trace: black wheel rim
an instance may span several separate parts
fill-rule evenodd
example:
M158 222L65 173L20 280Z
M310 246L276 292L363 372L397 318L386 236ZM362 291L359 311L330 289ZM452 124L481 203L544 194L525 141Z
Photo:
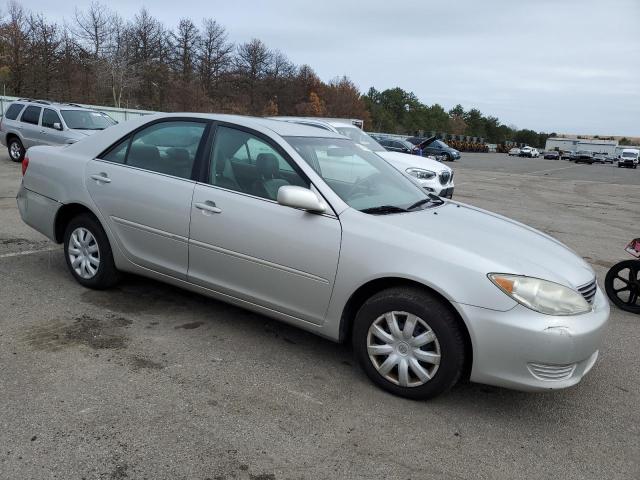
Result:
M640 261L629 261L627 262L622 262L612 267L607 276L607 282L606 289L609 297L616 305L625 310L640 314Z

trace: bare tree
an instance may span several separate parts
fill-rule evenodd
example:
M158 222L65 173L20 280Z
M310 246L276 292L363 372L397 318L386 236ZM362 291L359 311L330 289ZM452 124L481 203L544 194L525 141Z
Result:
M27 61L26 57L29 43L27 15L21 5L16 2L12 1L8 4L8 21L4 23L0 32L0 38L4 45L3 52L3 63L9 68L9 75L10 87L13 93L17 95L23 95L25 87L25 77Z
M30 65L28 71L32 79L32 95L47 98L49 98L52 92L53 81L56 75L57 65L58 48L60 44L59 33L59 27L54 23L48 23L46 19L40 14L36 15L31 14L28 18L30 45L28 58Z
M233 44L228 41L228 35L225 28L212 19L204 19L202 29L200 36L201 40L199 46L197 60L197 67L198 75L202 88L210 98L215 98L221 94L218 90L221 77L229 71L233 61Z
M252 39L251 41L238 46L235 62L240 81L244 84L249 100L249 112L253 114L259 114L257 101L263 92L259 91L260 80L264 79L267 74L272 54L265 44L260 39Z
M97 2L92 2L87 11L83 12L76 8L75 13L75 26L74 33L93 55L94 58L99 58L106 44L110 34L111 22L111 13L109 9L103 5Z
M197 56L197 52L200 41L200 35L198 29L190 19L184 18L179 21L177 31L170 34L173 63L174 70L181 78L183 82L188 83L191 81L194 73Z

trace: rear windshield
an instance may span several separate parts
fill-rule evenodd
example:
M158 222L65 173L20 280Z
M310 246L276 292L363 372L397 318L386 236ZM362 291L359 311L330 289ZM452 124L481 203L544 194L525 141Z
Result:
M82 130L103 130L108 127L114 125L116 122L107 115L101 112L82 110L61 110L61 113L68 128Z
M8 108L5 114L5 118L12 120L15 120L24 106L24 104L16 103L12 103Z

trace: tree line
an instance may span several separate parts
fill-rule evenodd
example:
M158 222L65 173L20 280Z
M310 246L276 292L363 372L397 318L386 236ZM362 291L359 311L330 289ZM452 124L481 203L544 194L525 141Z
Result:
M16 1L10 1L0 21L0 79L4 94L17 96L162 111L193 111L264 115L290 115L325 116L363 119L368 130L410 134L433 131L484 138L489 143L512 141L534 145L544 144L545 134L504 125L495 117L485 117L477 108L466 111L459 105L447 112L439 104L425 105L412 93L396 88L380 92L372 88L364 95L346 75L323 82L309 65L296 65L282 52L255 38L243 43L233 44L225 27L212 18L205 18L198 24L188 18L181 18L174 27L168 28L143 7L132 19L125 19L105 5L94 3L84 10L77 9L73 18L61 24L49 20L41 13L29 11Z

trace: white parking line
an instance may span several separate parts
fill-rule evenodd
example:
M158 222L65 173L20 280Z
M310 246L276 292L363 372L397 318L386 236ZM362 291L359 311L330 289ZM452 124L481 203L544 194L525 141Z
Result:
M0 254L0 259L15 257L28 255L46 252L60 250L62 247L57 246L55 247L50 247L42 249L36 250L29 250L25 251Z

